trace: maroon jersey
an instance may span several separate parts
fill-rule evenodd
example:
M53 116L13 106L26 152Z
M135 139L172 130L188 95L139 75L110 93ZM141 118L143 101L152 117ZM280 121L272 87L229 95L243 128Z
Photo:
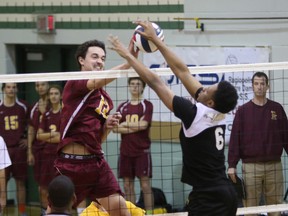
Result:
M151 102L145 99L136 105L132 105L129 100L119 105L117 111L121 113L122 117L120 123L125 121L132 122L139 122L142 118L150 124L145 130L138 131L134 133L125 134L121 134L121 140L120 153L127 156L138 156L150 150L151 141L149 135L152 118L153 110L153 106Z
M30 115L29 124L34 127L35 131L36 130L39 128L39 124L42 117L42 115L40 111L39 110L39 104L37 101L33 106L31 110Z
M61 112L54 113L52 112L54 111L50 110L44 114L41 122L39 126L44 132L59 132L60 130L60 126ZM56 154L58 145L59 144L55 143L46 142L45 144L44 151L45 153L49 153Z
M3 101L0 102L0 135L2 136L6 143L7 147L17 147L20 140L23 136L25 132L27 126L27 122L29 114L29 108L27 102L20 100L16 99L15 103L12 107L7 107L5 106Z
M39 102L36 102L33 106L30 113L29 123L34 129L36 134L40 124L43 117L43 116L39 109ZM44 148L44 142L40 141L35 138L32 146L34 150L36 149L40 149Z
M63 147L68 144L72 142L78 143L83 145L87 148L90 153L95 154L103 154L101 146L101 141L103 133L104 124L109 113L113 108L113 104L111 99L109 96L102 88L93 90L89 90L87 87L87 80L73 80L67 82L64 88L63 95L63 107L62 111L60 128L61 136L61 141L59 145L58 151L60 152Z
M229 167L235 167L240 159L245 163L251 163L273 161L280 161L283 149L288 153L288 126L287 117L282 105L277 102L267 99L267 103L265 105L261 106L254 104L251 100L239 107L235 116L231 133L229 146L228 159Z

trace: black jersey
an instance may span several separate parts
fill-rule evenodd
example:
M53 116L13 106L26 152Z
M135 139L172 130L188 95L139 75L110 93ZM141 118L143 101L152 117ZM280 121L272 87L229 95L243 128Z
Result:
M177 96L175 96L173 100L173 107L175 116L181 119L182 123L182 127L180 131L180 139L183 156L183 168L181 181L195 187L212 186L223 184L227 184L227 177L225 171L225 158L224 154L225 140L225 126L224 121L225 115L200 103L193 104L190 100Z

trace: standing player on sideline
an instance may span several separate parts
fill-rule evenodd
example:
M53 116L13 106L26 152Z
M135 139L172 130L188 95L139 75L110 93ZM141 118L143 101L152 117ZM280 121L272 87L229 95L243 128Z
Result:
M11 166L11 160L6 146L5 142L1 136L0 137L0 216L4 211L4 209L6 205L7 189L6 187L5 168Z
M42 207L46 209L48 204L47 197L48 190L48 186L51 181L55 176L55 170L53 166L57 153L57 148L60 141L60 130L61 108L61 102L62 90L60 86L56 85L51 85L48 91L49 99L49 106L50 110L43 114L43 117L38 129L37 134L37 140L45 142L43 152L43 156L44 158L40 166L42 173L39 180L40 192Z
M58 150L58 157L55 161L55 167L59 173L69 176L74 183L77 197L77 205L88 196L92 200L97 200L101 203L111 216L128 216L129 214L119 185L112 171L104 157L101 145L106 138L111 129L118 124L121 117L119 113L108 115L113 108L112 100L103 87L115 79L110 78L105 79L73 80L67 82L64 88L63 95L63 106L60 129L61 135L61 140ZM95 40L85 42L79 46L76 52L76 59L81 71L99 71L104 70L106 55L105 45L102 41ZM126 69L131 68L129 64L125 63L114 68L115 69ZM134 51L132 46L131 51Z
M152 176L152 163L150 150L151 142L149 135L153 111L153 106L151 102L142 97L146 83L139 77L133 77L128 79L128 87L131 95L131 99L121 104L116 110L122 115L119 126L114 128L113 131L117 133L121 133L120 155L118 161L118 176L123 179L125 194L125 198L135 204L136 202L136 198L134 186L134 182L135 176L139 177L141 189L143 193L145 209L147 214L152 214L154 205L153 197L153 193L151 188L150 179Z
M39 100L34 104L31 110L29 123L28 130L28 149L27 153L28 157L28 164L32 166L33 166L34 176L34 178L38 185L40 184L40 178L41 174L43 174L41 171L41 163L44 157L42 154L43 154L44 143L36 139L36 134L43 115L48 109L48 99L49 101L48 95L49 83L47 82L36 82L35 85L35 89L39 96ZM39 192L41 208L41 213L44 214L45 212L45 208L42 204L41 194L40 189L42 188L39 188Z
M27 178L27 144L26 132L27 128L27 123L29 116L29 108L27 102L17 98L17 83L3 83L2 90L4 94L4 98L0 105L0 134L3 138L6 144L8 149L9 155L12 161L12 165L6 168L6 178L7 182L13 176L16 182L17 192L17 196L18 210L20 215L26 215L26 193L25 182Z
M144 65L128 52L128 51L120 42L117 37L111 36L109 39L115 51L121 56L127 60L140 76L157 94L163 102L182 122L182 128L180 132L180 139L183 156L182 182L191 185L193 189L189 196L189 201L188 208L189 216L195 215L216 216L231 216L236 214L237 208L237 195L225 172L225 158L224 154L225 138L225 124L222 123L226 113L234 109L237 103L238 96L235 88L229 82L224 81L206 88L203 88L199 82L191 75L187 66L166 46L162 40L158 38L152 25L150 22L137 21L136 24L143 26L145 32L139 32L140 34L154 43L162 54L173 72L182 82L185 87L192 97L196 99L198 103L194 104L189 100L175 95L165 84L160 77L152 72ZM130 47L133 42L131 39Z

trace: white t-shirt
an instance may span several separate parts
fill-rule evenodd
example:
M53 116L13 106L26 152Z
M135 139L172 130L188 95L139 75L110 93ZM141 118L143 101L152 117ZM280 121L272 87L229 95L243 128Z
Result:
M0 135L0 169L3 169L11 165L12 164L11 161L6 145L6 144L3 138Z

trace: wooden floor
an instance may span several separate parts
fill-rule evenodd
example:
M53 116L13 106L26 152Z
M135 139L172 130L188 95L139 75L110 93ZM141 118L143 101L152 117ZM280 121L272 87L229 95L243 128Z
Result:
M276 205L260 206L255 207L239 208L238 209L236 215L243 215L247 213L251 213L255 214L263 212L277 212L288 211L288 204L280 204ZM40 207L38 206L32 205L30 206L26 206L26 210L27 216L40 216ZM0 216L21 216L18 213L17 207L11 206L7 206L4 211L4 213ZM158 214L160 215L158 216L186 216L189 214L186 212L179 212L177 213ZM72 214L73 216L77 216L77 214L75 210Z
M20 213L19 215L17 207L13 206L7 206L4 211L4 213L0 216L20 216ZM38 206L26 206L26 212L27 216L40 216L40 207ZM77 216L77 213L75 212L74 211L73 215Z
M20 214L18 214L18 210L17 207L13 206L6 206L6 207L3 214L1 215L4 216L20 216ZM26 206L26 210L27 216L40 216L40 207L38 206Z

